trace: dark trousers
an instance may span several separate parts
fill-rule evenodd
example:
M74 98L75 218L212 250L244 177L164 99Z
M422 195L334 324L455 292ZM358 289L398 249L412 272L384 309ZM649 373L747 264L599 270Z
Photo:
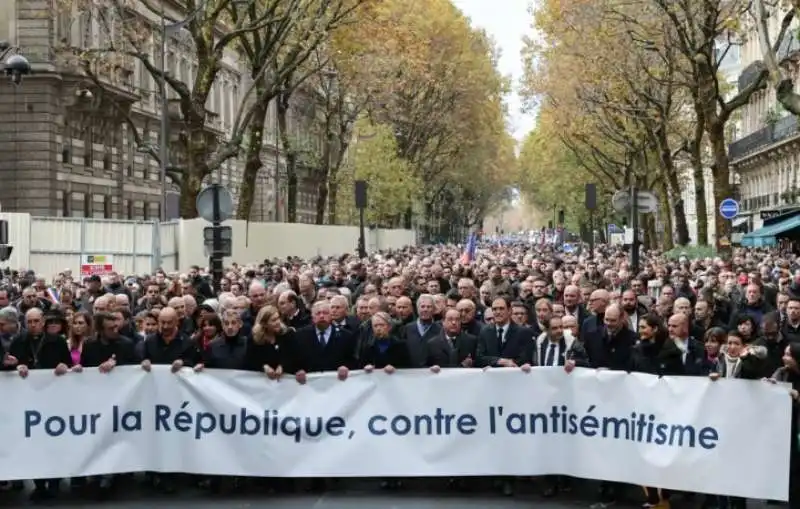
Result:
M33 481L37 491L47 491L52 493L56 493L59 491L60 479L37 479Z
M724 496L718 496L718 509L746 509L747 501L745 498Z
M654 505L659 503L663 500L668 500L670 495L669 491L665 489L661 489L654 487L644 487L647 495L647 502Z

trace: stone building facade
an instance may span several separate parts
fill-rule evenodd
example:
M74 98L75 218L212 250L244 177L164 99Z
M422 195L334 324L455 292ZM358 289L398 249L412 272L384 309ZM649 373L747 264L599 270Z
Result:
M800 185L800 127L797 117L789 114L777 104L774 89L764 88L754 94L741 111L741 128L729 147L729 154L741 205L741 214L733 224L750 231L761 227L765 219L792 209L797 202L797 190ZM754 29L742 46L742 72L738 79L738 89L744 88L756 78L763 67L763 52L756 33ZM777 56L785 70L791 74L797 89L798 67L800 60L800 44L794 29L789 31L780 46ZM773 45L780 31L780 23L783 13L777 11L768 22Z
M136 149L131 125L135 126L145 143L158 146L160 129L160 98L155 81L137 58L126 59L103 75L105 85L100 89L63 61L58 51L65 46L87 48L108 47L107 38L115 36L90 13L56 13L53 0L7 0L0 2L0 39L12 42L30 60L34 72L17 87L5 79L0 80L0 204L5 211L28 212L34 215L155 220L161 216L162 184L158 163L149 155ZM285 163L277 142L277 123L272 106L265 125L264 167L259 174L251 219L262 221L286 220ZM229 133L245 87L239 55L227 53L207 104L209 139L217 139ZM191 86L196 72L190 45L179 37L168 37L166 67L170 73ZM298 222L313 222L316 191L312 171L301 175L298 197ZM290 129L316 137L315 131L302 130L316 117L310 99L301 96L290 120ZM210 178L227 186L236 196L241 179L243 161L232 159ZM177 195L168 182L167 217L177 217ZM153 51L153 61L161 66L161 51ZM179 160L180 154L170 154L170 161ZM158 48L158 41L154 38L150 47Z

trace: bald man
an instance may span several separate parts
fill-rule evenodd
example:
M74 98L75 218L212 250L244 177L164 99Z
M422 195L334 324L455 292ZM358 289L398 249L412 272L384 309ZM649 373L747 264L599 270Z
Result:
M637 340L636 334L627 327L625 321L625 314L619 305L613 304L604 309L603 320L603 326L587 333L581 330L581 334L584 338L582 348L576 344L573 348L575 365L599 369L604 369L624 371L630 371L632 367L632 358L633 348Z
M192 339L180 330L180 324L179 313L172 307L166 307L160 313L158 319L158 332L147 337L141 344L142 368L149 371L151 364L162 365L171 365L174 371L178 371L184 366L192 367L200 361L200 352Z
M599 289L593 291L590 295L587 303L589 311L593 314L584 320L580 327L580 340L585 342L589 335L595 334L604 329L604 316L606 308L609 304L610 300L610 296L609 292L603 289Z
M581 296L580 287L573 285L569 285L565 287L563 295L564 301L565 315L573 316L579 325L583 323L590 315L586 307L581 301Z

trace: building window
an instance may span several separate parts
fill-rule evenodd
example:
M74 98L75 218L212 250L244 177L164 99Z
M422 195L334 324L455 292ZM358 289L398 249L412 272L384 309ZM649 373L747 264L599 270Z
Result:
M70 150L67 146L62 149L61 156L61 162L65 164L71 164L71 157Z
M124 205L126 217L128 220L132 220L134 216L134 205L132 201L130 200L124 200Z
M72 213L71 208L72 210L71 203L71 197L70 193L62 192L61 196L62 206L62 217L71 217Z
M162 203L160 202L156 204L156 208L157 216L154 218L157 220L161 220L162 216L163 216L162 209Z
M112 154L110 153L106 153L103 158L103 167L104 171L109 172L113 171L112 170Z
M126 175L129 177L133 177L134 175L133 165L132 164L128 164L126 167Z
M88 193L84 195L84 217L91 218L92 216L93 205L92 200L92 194Z
M143 220L146 221L150 219L149 215L150 217L149 211L150 213L149 206L150 205L148 202L144 202L143 207Z
M111 195L105 195L103 205L104 219L111 219L113 214L112 199Z
M94 137L93 134L93 129L89 128L86 135L84 145L84 153L83 157L84 161L84 166L90 168L92 167L92 157Z

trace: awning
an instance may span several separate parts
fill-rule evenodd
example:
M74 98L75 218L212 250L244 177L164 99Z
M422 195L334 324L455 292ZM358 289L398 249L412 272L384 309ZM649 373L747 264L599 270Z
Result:
M794 229L800 227L800 216L795 216L772 225L761 228L745 235L742 239L741 244L748 247L757 247L772 246L777 244L777 237Z
M734 229L739 228L743 226L748 224L749 220L749 217L745 216L746 217L739 217L735 218L732 222L732 228Z

